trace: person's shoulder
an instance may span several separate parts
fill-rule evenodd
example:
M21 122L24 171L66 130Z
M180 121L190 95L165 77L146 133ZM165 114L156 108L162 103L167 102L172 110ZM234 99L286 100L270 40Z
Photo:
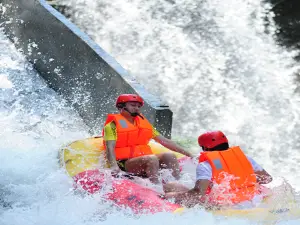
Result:
M116 127L116 125L114 121L112 121L108 123L104 126L104 128L108 128L115 129Z
M246 154L245 153L246 158L252 163L255 162L254 158Z
M205 161L206 162L203 162L199 163L196 169L196 180L211 180L212 176L212 169L209 163Z
M255 161L254 158L245 154L245 155L249 161Z
M157 136L161 135L155 128L153 125L152 128L153 138L157 137Z
M201 168L206 169L211 169L211 166L208 161L206 161L198 163L197 168L198 169L203 169Z
M263 170L263 167L256 162L252 157L246 155L247 159L248 159L252 166L254 171L259 171Z

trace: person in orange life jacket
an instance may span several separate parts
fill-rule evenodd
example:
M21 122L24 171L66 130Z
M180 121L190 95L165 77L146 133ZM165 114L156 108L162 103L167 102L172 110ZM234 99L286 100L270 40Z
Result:
M169 183L164 186L165 195L164 198L169 199L175 199L175 202L189 207L199 204L211 206L216 205L221 206L238 204L243 202L250 201L258 194L261 194L260 184L266 184L272 182L272 177L256 162L251 158L246 156L238 146L229 148L228 140L224 134L220 131L214 131L205 133L199 136L198 141L203 150L199 158L199 163L196 170L196 182L194 188L190 189L181 184L173 183Z
M158 172L160 168L167 168L172 170L172 175L178 179L180 171L179 165L175 154L171 153L163 153L155 156L148 144L151 139L152 139L169 149L183 154L187 156L192 157L190 153L169 139L165 138L157 131L153 127L145 117L140 112L140 108L144 105L144 101L140 96L133 94L122 94L117 98L116 105L120 113L118 114L109 114L105 123L103 131L104 140L104 144L106 147L106 158L111 168L115 173L121 170L137 175L149 177L150 180L154 183L158 183Z

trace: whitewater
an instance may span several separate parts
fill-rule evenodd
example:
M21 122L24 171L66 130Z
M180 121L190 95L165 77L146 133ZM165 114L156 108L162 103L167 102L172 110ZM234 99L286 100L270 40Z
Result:
M298 172L300 168L299 141L299 89L295 74L300 66L292 59L295 53L279 46L272 35L276 32L276 27L272 22L272 14L268 13L270 6L257 0L250 1L234 0L229 2L213 0L207 2L187 1L165 1L161 0L147 1L116 1L63 0L70 8L73 22L92 37L97 43L116 58L118 62L134 76L151 92L157 95L169 104L174 114L173 131L173 138L183 143L187 140L193 151L197 151L196 138L202 131L220 129L226 133L232 145L239 145L275 177L274 185L279 185L284 177L298 192L300 188ZM253 224L249 221L240 219L216 217L198 208L181 215L162 213L151 215L135 216L128 210L124 210L102 200L101 193L89 196L74 192L71 180L58 165L58 149L72 141L89 137L88 129L74 110L43 81L25 59L1 32L0 37L0 122L1 126L0 135L0 225L35 224L73 224L149 224ZM282 221L277 224L299 224L299 221ZM266 16L270 24L266 32L265 20Z
M239 145L250 155L257 159L265 168L278 176L285 177L297 187L298 173L300 160L299 145L299 84L296 80L300 65L292 59L296 52L279 46L275 38L277 28L274 23L270 5L259 0L250 1L240 0L224 1L218 0L204 1L184 0L169 1L161 0L145 1L139 0L125 1L117 0L112 2L108 0L99 2L88 0L62 0L68 6L72 21L87 33L145 86L147 90L156 94L169 104L174 114L173 125L173 137L179 139L183 137L196 144L197 135L208 130L220 129L228 136L231 145Z

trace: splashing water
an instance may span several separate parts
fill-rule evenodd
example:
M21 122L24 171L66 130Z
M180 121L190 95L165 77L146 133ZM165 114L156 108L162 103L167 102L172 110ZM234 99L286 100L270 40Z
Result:
M215 0L207 1L155 0L146 2L141 0L121 1L63 0L62 3L68 5L72 21L76 24L112 55L144 85L151 91L168 102L174 114L173 125L173 138L190 138L194 144L198 135L207 130L221 129L229 138L231 145L240 145L248 154L252 156L273 175L285 177L295 186L300 186L298 182L299 159L299 102L298 85L294 76L299 67L293 59L295 53L278 46L273 37L277 29L273 23L269 5L259 0L239 0L227 1Z
M273 175L285 177L299 190L298 176L295 172L299 170L298 141L299 134L297 85L294 80L293 74L298 68L292 57L294 53L277 46L271 35L276 29L271 23L269 34L264 33L264 17L269 8L258 0L239 0L227 1L213 0L205 2L186 0L120 1L62 0L71 7L73 21L91 36L112 55L153 93L158 94L169 103L174 114L173 136L196 139L198 134L208 129L222 129L229 137L231 144L239 144ZM91 196L87 196L75 194L70 180L58 165L57 150L63 145L71 141L88 137L87 129L77 114L67 106L66 102L52 90L48 88L31 67L2 34L0 34L0 123L3 128L0 132L1 149L0 160L0 203L4 202L0 208L0 224L9 225L30 224L66 224L79 225L120 223L125 224L199 224L202 220L207 224L253 224L249 221L231 218L219 218L198 208L193 209L182 216L166 213L151 215L134 216L129 210L122 210L102 200L101 193ZM285 221L281 224L298 224L300 221Z
M172 221L176 224L180 224L184 221L184 217L179 217L180 221L176 221L178 216L168 213L160 213L153 216L149 215L136 216L129 210L121 209L104 200L101 193L90 196L74 192L72 181L58 165L58 149L72 141L89 137L87 129L80 118L73 109L66 106L66 102L51 89L47 87L45 83L5 37L0 32L0 44L1 48L0 59L0 78L1 82L0 97L0 121L1 127L0 138L1 145L0 150L0 225L32 225L39 224L43 225L60 224L80 225L111 224L115 223L116 217L125 224L140 224L141 220L150 223L157 221L164 223ZM210 215L202 210L198 210L190 213L198 215ZM211 221L216 220L211 217Z

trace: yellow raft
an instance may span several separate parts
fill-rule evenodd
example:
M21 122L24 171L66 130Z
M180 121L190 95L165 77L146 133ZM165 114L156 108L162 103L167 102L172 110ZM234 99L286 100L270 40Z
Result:
M73 177L85 171L99 169L99 164L105 168L107 167L104 160L104 154L103 137L92 137L82 140L75 141L61 149L59 153L60 165L66 169L67 174L71 177ZM300 209L294 199L287 200L284 205L277 202L281 200L277 195L276 199L271 197L264 202L262 206L256 208L246 209L226 209L210 211L216 216L233 217L258 221L264 224L273 224L277 221L293 219L300 219ZM176 156L178 160L183 159L185 156L179 153L174 152L170 150L155 142L150 142L150 146L154 154L158 154L164 152L173 152ZM181 208L177 208L176 212L189 211Z
M103 137L92 137L82 140L74 141L62 149L61 149L59 158L60 160L60 165L65 168L69 176L73 177L82 172L89 170L93 170L99 168L99 166L103 165L103 169L107 167L104 161L104 154ZM154 154L159 154L165 152L171 152L175 154L178 160L185 158L185 156L179 153L170 150L155 142L150 142L149 144Z

